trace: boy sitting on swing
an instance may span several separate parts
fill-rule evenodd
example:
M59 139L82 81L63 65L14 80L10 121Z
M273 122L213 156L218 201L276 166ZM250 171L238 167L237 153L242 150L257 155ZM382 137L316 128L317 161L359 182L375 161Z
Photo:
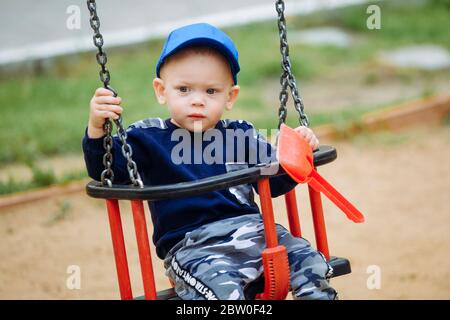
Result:
M169 119L150 118L134 123L127 129L128 141L133 151L133 158L138 166L144 185L161 185L196 180L276 160L274 148L256 131L250 123L242 120L221 120L223 111L232 109L240 90L236 80L239 70L238 53L232 40L222 31L208 24L201 23L182 27L171 32L166 41L156 68L156 77L153 81L154 92L159 103L167 105L170 115ZM166 274L174 284L177 295L182 299L242 300L248 298L252 287L263 274L262 253L266 246L263 221L258 207L253 200L252 186L248 184L196 196L149 202L154 231L153 238L159 258L164 259ZM293 237L282 225L276 225L279 244L287 248L290 270L290 282L294 299L337 299L337 292L328 284L332 269L321 253L312 248L306 239ZM103 125L106 118L117 119L122 112L120 97L114 97L112 91L99 87L91 100L89 122L83 142L83 148L87 169L90 177L99 181L103 166ZM113 153L114 159L113 166L115 183L129 183L126 160L120 152L121 146L118 138L114 137ZM290 191L297 184L287 175L270 178L271 193L275 197ZM297 131L303 135L314 150L318 145L318 140L309 128L298 126ZM180 138L191 143L180 150ZM239 134L245 135L244 143L235 143ZM197 156L207 154L208 149L211 157ZM261 149L267 153L261 157Z

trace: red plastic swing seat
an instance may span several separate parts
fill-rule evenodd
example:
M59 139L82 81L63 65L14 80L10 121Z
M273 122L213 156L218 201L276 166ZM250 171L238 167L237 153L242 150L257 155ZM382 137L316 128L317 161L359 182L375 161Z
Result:
M261 203L261 209L264 222L267 247L263 253L264 275L253 288L265 289L246 294L249 298L281 300L285 298L288 292L289 284L289 268L286 251L283 246L279 246L277 241L268 174L271 170L264 170L263 165L200 180L161 186L138 188L132 186L116 185L112 187L106 187L95 181L91 181L86 188L88 195L92 197L106 199L121 299L133 299L126 252L120 215L119 200L130 200L132 208L144 290L144 296L135 298L166 300L179 299L172 288L157 292L155 284L149 241L143 204L143 200L158 200L184 196L190 196L247 183L257 182ZM351 273L350 262L344 258L330 257L320 193L308 187L317 249L324 255L334 269L333 277ZM301 231L295 193L295 189L285 194L285 200L289 222L290 231L294 236L301 237ZM329 146L321 146L314 154L314 166L319 166L330 162L337 158L336 150ZM276 175L286 174L278 164L271 164L280 168Z

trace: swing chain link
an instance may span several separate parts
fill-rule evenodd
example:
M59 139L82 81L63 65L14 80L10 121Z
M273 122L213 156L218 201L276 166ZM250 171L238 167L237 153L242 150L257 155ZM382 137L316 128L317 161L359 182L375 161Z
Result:
M101 181L103 185L107 184L110 187L112 187L112 182L114 178L114 173L111 167L113 159L112 152L111 153L112 145L112 134L111 136L112 126L111 121L107 120L104 125L104 130L106 134L103 141L103 145L106 152L104 153L103 158L103 163L105 167L101 174Z
M109 84L111 78L109 70L106 68L107 58L106 52L103 49L104 40L99 30L100 28L100 21L96 9L96 4L95 0L87 0L87 6L90 13L90 25L94 32L93 41L94 44L98 49L96 56L97 63L102 67L99 73L100 79L103 83L105 88L113 92L114 97L117 97L117 92ZM103 157L103 162L105 169L101 174L101 180L102 184L111 187L114 179L114 173L112 169L113 156L112 155L113 142L112 133L112 124L110 119L106 119L103 128L104 128L105 136L103 142L105 153ZM117 134L122 143L122 153L127 161L127 167L130 179L133 185L143 188L143 183L138 172L136 163L132 159L132 148L127 142L127 135L122 124L122 118L120 114L118 119L114 121L117 127Z
M299 123L304 126L309 127L309 121L308 117L304 111L304 105L299 93L296 81L292 69L289 53L289 47L287 37L287 31L286 22L284 14L285 8L285 4L283 0L277 0L275 5L278 16L278 26L280 41L280 51L282 56L282 60L281 64L283 72L280 78L281 89L279 98L280 102L279 113L279 126L286 121L287 113L287 109L286 105L288 100L288 96L287 87L289 86L293 99L295 108L299 115Z

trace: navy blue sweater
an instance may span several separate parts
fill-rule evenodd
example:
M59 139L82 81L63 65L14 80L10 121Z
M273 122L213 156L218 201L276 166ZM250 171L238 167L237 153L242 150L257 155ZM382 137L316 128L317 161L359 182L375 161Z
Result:
M213 130L209 130L202 134L197 134L179 128L168 119L150 118L133 123L127 130L128 137L127 141L133 149L133 159L136 163L144 185L162 185L196 180L252 166L258 163L266 163L275 160L275 153L271 145L247 121L220 120ZM259 209L253 200L253 187L248 184L208 193L198 196L148 202L154 227L153 240L158 255L162 260L169 250L189 232L205 224L239 215L259 213ZM101 173L104 169L102 160L104 152L103 138L91 139L85 134L82 145L88 173L91 178L99 181ZM131 183L126 168L126 159L122 156L120 139L114 135L113 158L114 183L121 184ZM295 187L296 183L286 175L269 179L273 198L283 194ZM233 133L246 133L244 140L239 140L238 134L229 135ZM256 183L253 186L257 192ZM218 133L223 137L218 137Z

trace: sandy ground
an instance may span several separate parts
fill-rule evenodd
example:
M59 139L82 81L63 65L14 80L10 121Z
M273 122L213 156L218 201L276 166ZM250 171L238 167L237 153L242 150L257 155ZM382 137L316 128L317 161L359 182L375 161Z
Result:
M320 169L321 174L365 213L366 220L365 224L353 224L325 198L324 205L331 255L345 256L351 260L353 273L333 280L332 284L340 293L341 299L450 299L450 280L449 237L450 215L449 204L450 178L450 127L410 131L399 143L375 142L368 140L334 143L338 151L338 160ZM118 299L119 295L107 217L103 201L89 198L83 192L65 196L57 197L0 211L0 299ZM142 287L133 226L128 203L122 203L123 221L134 295L142 295ZM301 220L304 236L314 242L307 195L303 185L297 188ZM158 290L169 287L168 281L164 276L161 260L154 259L154 264ZM68 289L70 265L80 267L80 289ZM287 226L283 197L274 200L277 221ZM373 288L375 274L373 270L379 270L379 288Z

